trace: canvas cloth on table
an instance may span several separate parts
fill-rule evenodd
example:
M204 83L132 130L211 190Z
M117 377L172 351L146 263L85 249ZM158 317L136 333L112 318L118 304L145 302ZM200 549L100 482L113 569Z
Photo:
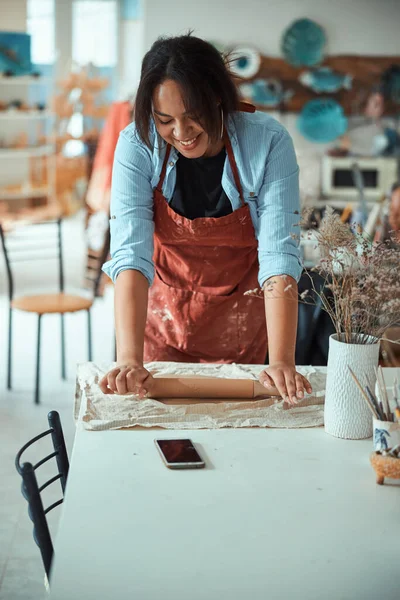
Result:
M323 425L323 410L326 375L326 367L299 366L298 371L309 379L313 388L313 394L307 397L295 407L289 407L276 397L251 401L224 401L217 403L205 400L191 401L186 405L167 405L157 400L149 398L140 401L133 395L104 395L98 385L99 380L113 365L101 365L93 363L83 363L78 366L75 405L75 418L87 430L105 430L139 426L148 428L155 427L170 429L209 429L231 427L260 427L293 428L313 427ZM265 365L213 364L201 364L165 362L153 362L146 365L147 369L157 376L183 375L239 379L248 378L256 379Z

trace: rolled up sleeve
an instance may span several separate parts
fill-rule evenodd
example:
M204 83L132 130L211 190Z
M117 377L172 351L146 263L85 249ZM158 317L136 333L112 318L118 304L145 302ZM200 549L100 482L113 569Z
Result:
M140 271L147 279L150 286L154 280L153 245L154 224L153 217L153 191L151 186L152 164L150 151L137 139L133 129L130 125L128 129L121 132L115 151L112 178L110 214L111 259L103 265L103 270L114 282L122 271L132 269Z
M299 170L292 141L288 133L285 131L278 134L278 139L271 146L265 170L263 182L258 195L258 229L257 233L259 260L259 283L261 287L269 277L280 275L288 275L299 281L302 269L299 246L300 230L299 224L300 216L299 179Z

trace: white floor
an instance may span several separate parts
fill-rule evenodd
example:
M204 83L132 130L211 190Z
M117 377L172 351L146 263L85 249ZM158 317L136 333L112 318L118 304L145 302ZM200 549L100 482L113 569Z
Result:
M15 312L13 355L13 391L6 391L7 332L8 328L8 305L3 254L0 254L0 595L0 600L36 600L43 597L43 569L39 551L32 537L32 524L27 513L27 504L20 492L20 478L15 469L14 462L16 452L26 441L47 428L47 413L54 408L60 413L69 455L73 444L74 426L72 415L75 381L76 364L87 360L87 339L86 314L66 315L67 366L67 381L61 380L60 333L60 321L58 315L45 315L42 324L42 350L41 403L38 407L33 403L36 345L36 315ZM79 214L65 222L63 231L65 252L66 284L67 291L77 291L83 280L85 253L83 215ZM107 297L97 299L92 310L94 361L111 361L113 357L113 309L112 288L108 287ZM38 264L27 263L19 272L17 284L17 293L57 289L56 271ZM57 482L44 500L45 507L60 497L60 488ZM56 532L60 507L56 507L49 518L52 534ZM56 471L41 466L41 482ZM36 456L42 456L50 447L47 439L36 452ZM35 455L26 455L26 460L35 460Z

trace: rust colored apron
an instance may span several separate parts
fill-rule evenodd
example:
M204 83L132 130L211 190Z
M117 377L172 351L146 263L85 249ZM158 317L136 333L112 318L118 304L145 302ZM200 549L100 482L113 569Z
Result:
M229 138L225 130L225 142L227 154L241 201L241 207L230 214L219 218L198 218L191 220L177 214L169 205L162 193L162 188L171 147L168 146L157 188L154 193L154 220L155 224L154 249L155 279L149 290L148 312L145 333L144 362L154 361L243 363L264 364L267 351L267 338L264 303L262 299L247 296L243 293L258 287L258 269L257 243L249 208L244 200L237 167Z

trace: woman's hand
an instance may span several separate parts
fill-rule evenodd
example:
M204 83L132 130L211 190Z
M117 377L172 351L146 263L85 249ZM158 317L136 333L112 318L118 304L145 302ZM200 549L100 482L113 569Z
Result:
M104 394L127 394L129 393L137 395L141 399L145 398L153 379L152 375L145 369L143 365L132 363L126 363L118 365L112 369L103 377L99 383L99 387Z
M308 380L296 371L295 366L290 363L282 362L272 363L260 373L259 380L265 387L269 387L273 386L277 388L284 401L292 405L297 404L299 400L303 399L305 389L307 393L312 393L312 387Z

